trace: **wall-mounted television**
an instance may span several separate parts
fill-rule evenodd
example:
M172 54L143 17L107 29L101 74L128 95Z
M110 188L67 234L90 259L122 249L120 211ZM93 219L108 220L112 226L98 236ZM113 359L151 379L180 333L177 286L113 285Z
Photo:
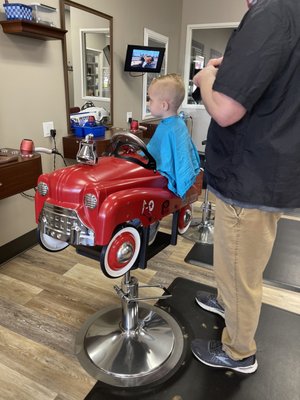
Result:
M133 72L145 72L160 73L162 64L165 51L165 48L159 47L146 46L134 45L128 45L127 50L125 62L124 71Z

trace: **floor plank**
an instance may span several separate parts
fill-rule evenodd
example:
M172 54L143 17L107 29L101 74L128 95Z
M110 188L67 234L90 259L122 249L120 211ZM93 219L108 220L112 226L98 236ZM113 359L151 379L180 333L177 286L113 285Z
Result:
M17 399L28 400L54 400L57 394L44 387L20 374L15 371L0 364L0 385L1 389L0 394L0 400L13 400Z
M49 347L63 353L70 354L73 352L74 345L75 329L68 325L62 323L48 316L38 313L27 308L4 300L0 300L0 317L1 325L12 331L20 334L23 336L39 343L43 343Z
M81 281L52 272L41 268L35 264L34 257L31 265L23 268L14 261L13 260L8 269L7 267L1 272L4 274L27 283L34 282L36 286L54 293L57 293L63 296L68 296L69 298L77 300L96 308L103 303L102 300L103 296L97 287L93 287L84 283L84 280ZM46 254L45 253L45 258L48 256L49 262L51 264L51 257ZM59 253L54 256L59 258ZM97 279L101 279L101 273ZM87 270L84 274L88 274Z
M0 274L0 298L2 299L11 301L18 304L22 305L26 303L33 298L42 291L42 289L33 285L19 280L3 274Z
M58 393L67 395L77 400L81 400L95 382L81 367L73 355L67 356L58 351L52 350L49 347L31 340L0 326L0 358L1 362L0 366L7 369L5 376L12 370L17 374L23 378L18 380L22 383L23 379L30 381L33 387L40 385L48 390L52 396L51 399L56 398ZM16 392L13 398L23 400L22 394L18 397ZM9 385L10 381L8 376L7 381L4 385ZM44 397L32 397L32 399L41 399ZM0 380L2 375L0 371ZM2 386L1 386L0 395L1 395Z
M76 328L80 327L89 315L91 315L96 312L98 308L87 305L79 301L64 295L56 293L51 292L47 290L43 290L40 294L36 296L26 303L26 307L27 307L36 312L44 315L49 316L56 320Z

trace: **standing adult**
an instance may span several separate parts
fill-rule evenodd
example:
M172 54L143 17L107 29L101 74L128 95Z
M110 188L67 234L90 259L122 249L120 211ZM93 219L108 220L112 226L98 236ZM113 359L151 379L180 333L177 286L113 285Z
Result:
M205 68L194 77L194 82L200 89L203 102L212 118L207 137L205 166L209 189L216 195L216 212L214 238L214 265L218 296L197 292L196 301L201 307L225 318L225 327L220 341L204 341L198 338L192 342L192 351L200 361L212 367L227 368L244 373L252 373L257 369L255 333L258 325L262 299L262 275L271 254L276 235L277 223L284 210L300 207L300 102L299 95L300 73L300 2L296 0L247 0L249 9L228 42L223 58L210 60Z

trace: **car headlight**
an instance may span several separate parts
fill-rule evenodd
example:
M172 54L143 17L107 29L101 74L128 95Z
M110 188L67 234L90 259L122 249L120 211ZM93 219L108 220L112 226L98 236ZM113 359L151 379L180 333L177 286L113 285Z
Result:
M84 197L84 204L87 208L94 209L97 207L97 202L98 204L97 197L93 194L86 194Z
M38 193L42 196L46 196L49 190L48 185L44 182L39 182L37 188Z

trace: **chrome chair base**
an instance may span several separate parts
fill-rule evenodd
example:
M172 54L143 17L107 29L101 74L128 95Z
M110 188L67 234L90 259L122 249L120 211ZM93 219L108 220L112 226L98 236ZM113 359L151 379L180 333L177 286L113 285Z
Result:
M110 385L120 387L131 387L147 385L161 380L172 375L182 356L184 347L184 338L182 330L173 317L158 307L149 305L145 303L138 304L138 302L131 299L129 303L123 304L124 300L122 298L122 308L113 306L106 308L96 313L83 325L76 338L75 351L81 365L88 373L96 379Z
M205 189L205 195L204 200L201 206L201 218L193 218L189 228L182 236L189 240L191 240L196 243L209 244L213 244L214 240L214 205L208 199L208 189Z
M183 237L196 243L211 244L215 243L214 242L214 221L210 221L204 224L202 223L194 226L190 226L188 230L184 235L183 233Z

